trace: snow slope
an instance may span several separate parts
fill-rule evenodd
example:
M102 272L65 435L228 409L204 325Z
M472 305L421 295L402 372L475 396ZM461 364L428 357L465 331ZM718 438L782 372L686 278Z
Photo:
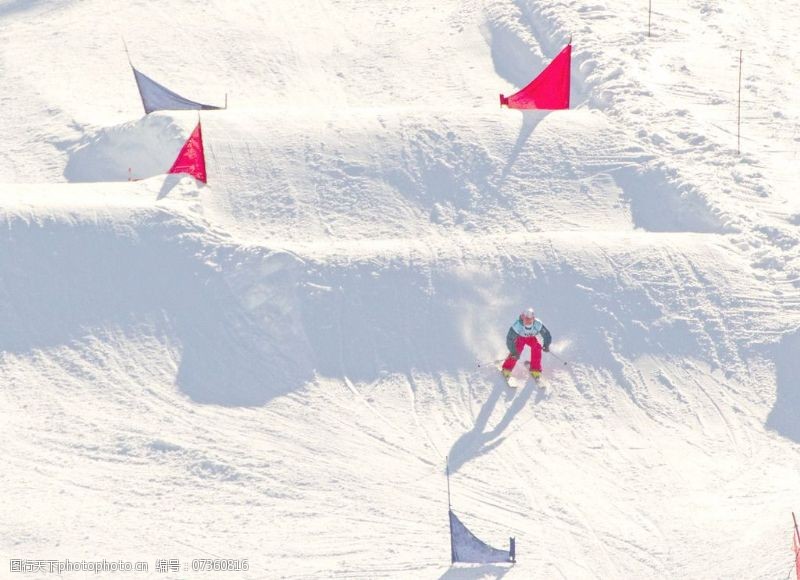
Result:
M800 208L796 199L800 60L786 41L800 20L793 4L698 0L656 8L648 38L646 7L634 2L515 0L362 3L350 0L130 3L0 0L0 78L3 82L0 160L0 439L2 443L0 559L144 560L152 570L129 577L202 578L190 569L193 558L249 558L250 569L230 578L784 578L791 566L790 517L800 477L797 379L800 341ZM190 98L218 104L228 92L229 109L202 114L210 186L164 173L197 120L195 112L142 114L120 36L140 70ZM554 335L554 356L545 355L545 388L508 389L488 363L505 355L504 334L520 309L532 304ZM524 85L572 37L574 44L572 110L547 113L499 110L496 95ZM449 456L454 509L478 536L499 548L517 536L518 564L450 568L444 459ZM736 94L739 48L743 50L742 154L736 153ZM155 572L157 558L179 558L187 572Z

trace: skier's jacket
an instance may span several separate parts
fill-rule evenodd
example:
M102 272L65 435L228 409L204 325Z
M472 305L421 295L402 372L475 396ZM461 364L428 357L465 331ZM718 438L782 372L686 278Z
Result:
M548 349L552 339L549 331L540 320L536 319L530 327L527 327L523 324L521 316L512 324L507 335L507 345L509 352L518 358L520 354L516 348L516 341L518 337L535 337L543 343L542 345L544 349Z

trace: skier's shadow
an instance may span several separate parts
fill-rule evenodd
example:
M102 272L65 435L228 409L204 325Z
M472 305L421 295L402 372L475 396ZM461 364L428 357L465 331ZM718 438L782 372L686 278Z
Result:
M504 381L498 380L493 390L477 416L473 429L459 437L452 447L449 454L449 464L451 472L455 472L466 462L492 450L502 443L504 439L502 435L517 414L523 409L530 399L534 391L538 392L535 399L536 404L545 398L545 394L535 386L534 381L529 381L519 394L512 402L501 419L493 428L486 430L490 418L502 394L511 390Z

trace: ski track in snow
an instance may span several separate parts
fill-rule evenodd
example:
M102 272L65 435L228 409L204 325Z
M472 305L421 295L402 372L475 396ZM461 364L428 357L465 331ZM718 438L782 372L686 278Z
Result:
M800 20L791 3L693 1L656 7L648 38L646 10L636 2L513 0L430 3L406 0L379 6L345 0L259 3L171 2L158 5L0 1L0 76L4 82L0 179L0 439L3 451L0 504L9 534L0 534L2 558L90 559L250 558L249 578L783 578L791 560L789 515L800 479L795 384L800 272L800 204L796 201L800 61L786 42ZM184 94L213 103L230 90L229 110L202 114L210 187L163 174L198 118L195 112L142 115L118 35L125 36L135 65ZM545 355L544 392L531 383L509 390L493 367L475 369L475 362L503 358L507 324L530 303L555 335L553 349L568 365ZM573 36L572 110L546 113L499 110L496 97L526 83ZM498 548L517 537L516 566L449 567L444 457L450 461L453 507L477 535ZM736 155L736 85L739 48L743 50L742 154Z

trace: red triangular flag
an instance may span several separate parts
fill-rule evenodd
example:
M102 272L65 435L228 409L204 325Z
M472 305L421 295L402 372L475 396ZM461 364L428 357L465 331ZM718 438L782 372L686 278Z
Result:
M568 109L570 97L571 47L569 43L555 58L533 81L520 91L509 97L500 96L500 104L517 109L536 109L545 110Z
M180 151L173 165L169 171L168 174L181 173L185 173L206 184L207 182L203 144L200 121Z

